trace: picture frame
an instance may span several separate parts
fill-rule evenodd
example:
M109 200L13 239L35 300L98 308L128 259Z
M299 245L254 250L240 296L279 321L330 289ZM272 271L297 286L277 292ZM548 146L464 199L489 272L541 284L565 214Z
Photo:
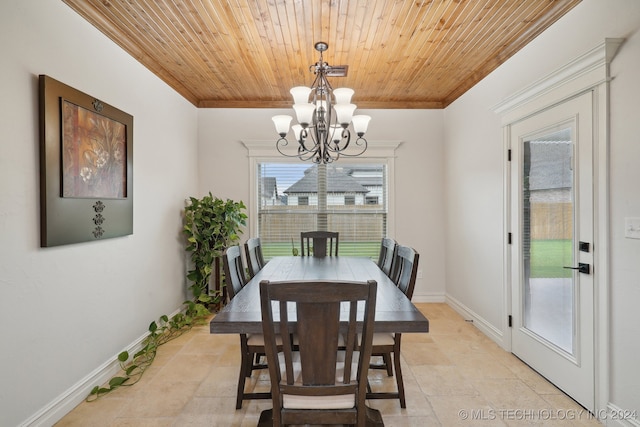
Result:
M39 75L40 118L40 197L41 247L54 246L99 240L133 234L133 116L54 79L46 75Z

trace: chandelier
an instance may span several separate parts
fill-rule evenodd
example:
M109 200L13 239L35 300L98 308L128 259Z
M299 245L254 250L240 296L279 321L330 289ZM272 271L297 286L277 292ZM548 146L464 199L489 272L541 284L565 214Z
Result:
M339 88L333 89L327 80L327 76L338 75L345 66L333 67L324 62L322 54L328 48L328 44L324 42L317 42L314 47L320 54L319 61L309 67L316 76L311 87L301 86L295 87L290 90L294 100L293 108L295 112L298 123L291 126L298 145L296 154L285 153L282 149L290 143L286 138L292 118L288 115L277 115L272 118L280 138L276 141L276 147L281 154L288 157L296 157L304 161L310 160L317 164L326 164L337 160L342 156L349 156L354 157L363 154L367 148L367 142L364 138L371 117L366 115L353 115L356 107L351 101L354 91L348 88ZM350 145L352 136L351 125L357 137L351 146L351 151L347 153L347 149Z

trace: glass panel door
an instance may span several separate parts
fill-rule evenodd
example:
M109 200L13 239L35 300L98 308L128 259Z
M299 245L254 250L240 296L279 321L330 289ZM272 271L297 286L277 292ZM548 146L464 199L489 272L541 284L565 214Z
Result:
M573 355L575 336L575 287L573 271L565 267L574 265L574 189L572 128L558 129L523 142L522 213L522 246L524 313L523 319L524 327L537 336Z
M509 125L511 157L509 181L510 199L510 226L513 231L509 254L512 312L511 346L512 352L589 410L594 408L594 283L590 268L594 260L593 255L593 117L591 92L578 96Z

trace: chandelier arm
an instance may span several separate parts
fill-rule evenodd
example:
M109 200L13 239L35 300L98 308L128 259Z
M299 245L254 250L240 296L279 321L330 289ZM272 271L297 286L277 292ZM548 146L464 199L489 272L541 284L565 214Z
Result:
M300 158L303 160L300 156L299 154L288 154L282 151L281 147L288 146L289 142L286 138L282 137L276 141L276 147L279 153L284 156L287 157L295 157Z
M334 140L327 143L328 148L331 152L336 153L341 153L346 150L350 143L351 138L351 134L348 129L342 129L341 139L338 141ZM343 143L346 139L346 141L343 145Z
M367 150L368 144L367 140L365 138L359 137L355 140L355 145L362 147L360 151L359 152L351 153L345 153L342 148L339 152L340 156L351 157L356 157L361 155Z
M308 135L309 137L309 132L307 128L304 128L300 133L300 138L298 141L299 145L298 149L299 153L301 150L305 152L309 152L314 150L317 144L314 138L313 137L313 132L311 132L312 140L315 146L311 149L307 148L306 144L307 140Z
M308 151L304 152L299 152L297 156L300 160L305 161L311 160L315 162L315 160L314 160L317 156L316 152Z

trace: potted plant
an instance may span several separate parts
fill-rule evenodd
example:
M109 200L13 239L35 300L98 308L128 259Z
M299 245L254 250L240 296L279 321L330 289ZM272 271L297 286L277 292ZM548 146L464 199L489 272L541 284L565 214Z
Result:
M196 300L202 300L204 295L212 298L212 304L218 304L221 299L221 289L215 289L210 293L209 283L214 269L214 262L224 254L225 249L239 241L242 229L246 224L247 215L245 213L246 207L242 201L237 202L229 199L223 200L214 196L210 193L200 199L191 196L189 203L185 208L184 223L183 231L187 239L186 250L191 253L192 268L187 272L187 278L191 282L190 289Z

